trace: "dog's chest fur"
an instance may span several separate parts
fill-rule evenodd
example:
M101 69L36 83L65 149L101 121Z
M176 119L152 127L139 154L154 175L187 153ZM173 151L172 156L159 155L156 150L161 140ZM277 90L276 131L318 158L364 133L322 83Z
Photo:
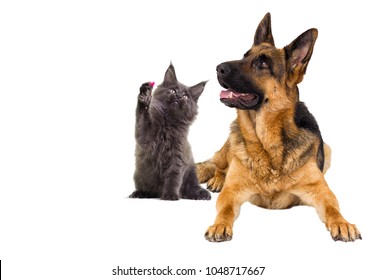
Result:
M252 112L241 111L232 125L230 134L231 152L235 155L229 164L241 164L241 171L242 175L247 174L248 184L255 192L256 194L254 203L260 206L271 208L281 208L281 201L296 204L293 197L286 198L285 192L291 188L301 179L305 172L303 167L311 159L313 154L317 149L313 143L317 142L315 135L304 129L298 128L293 121L292 113L287 111L276 114L256 114ZM287 207L283 202L283 208Z

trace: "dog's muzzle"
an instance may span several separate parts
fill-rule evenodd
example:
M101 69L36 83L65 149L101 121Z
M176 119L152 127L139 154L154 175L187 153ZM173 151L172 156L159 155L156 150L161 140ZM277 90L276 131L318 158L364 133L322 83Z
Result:
M262 99L262 95L259 91L254 89L251 82L247 80L247 79L239 70L240 66L238 60L233 62L225 62L218 65L216 69L217 71L217 77L219 84L227 90L221 91L220 96L220 101L229 107L233 107L239 109L245 109L247 110L256 109Z

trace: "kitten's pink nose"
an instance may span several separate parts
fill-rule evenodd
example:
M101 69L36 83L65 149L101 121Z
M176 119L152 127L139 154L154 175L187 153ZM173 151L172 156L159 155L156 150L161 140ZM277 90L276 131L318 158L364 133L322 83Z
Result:
M154 87L155 83L156 82L149 82L149 86Z

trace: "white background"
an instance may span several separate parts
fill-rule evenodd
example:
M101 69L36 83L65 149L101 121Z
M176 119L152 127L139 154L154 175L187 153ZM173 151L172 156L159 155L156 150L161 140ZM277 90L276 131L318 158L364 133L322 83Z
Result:
M374 279L375 231L375 147L375 15L370 1L329 1L305 3L301 1L147 1L1 1L0 8L0 255L3 279L113 279L126 277L112 276L112 269L117 267L160 268L194 268L203 272L192 279L215 279L204 274L206 266L266 266L264 274L260 279ZM285 46L308 28L319 28L319 35L305 79L300 86L301 97L319 122L325 142L331 145L333 152L332 166L325 177L339 200L344 217L360 229L364 240L351 243L334 242L312 207L298 207L288 210L272 211L245 204L234 228L233 241L217 244L209 243L203 237L205 229L214 222L216 194L211 201L186 201L133 200L126 198L134 189L134 114L139 86L146 81L160 83L171 60L174 64L179 80L189 86L204 80L210 80L199 102L200 112L190 131L189 137L196 160L201 161L211 157L226 139L235 111L220 103L215 68L221 62L241 58L251 45L256 27L267 11L271 12L273 33L277 48ZM229 279L248 279L248 276L234 276ZM187 279L171 276L157 279ZM145 279L140 276L126 279Z

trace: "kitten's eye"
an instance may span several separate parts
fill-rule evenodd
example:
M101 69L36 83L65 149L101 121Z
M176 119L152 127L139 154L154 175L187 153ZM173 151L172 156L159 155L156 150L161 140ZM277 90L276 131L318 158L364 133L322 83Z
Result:
M186 94L185 96L184 94L183 99L188 100L188 96Z
M177 92L173 89L169 89L169 93L173 94Z

